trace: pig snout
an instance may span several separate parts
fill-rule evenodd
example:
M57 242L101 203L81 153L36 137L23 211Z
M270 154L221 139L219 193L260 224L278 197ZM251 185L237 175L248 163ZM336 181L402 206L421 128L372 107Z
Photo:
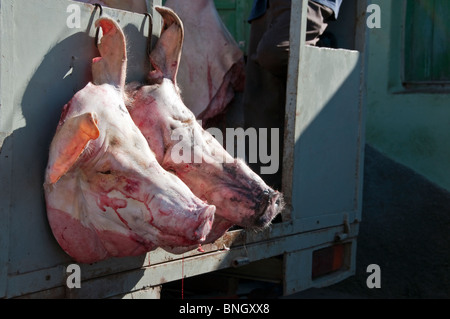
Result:
M180 254L190 250L199 244L206 242L210 235L213 228L213 224L215 220L215 213L216 209L215 206L208 206L199 210L195 215L199 216L196 221L191 220L189 221L184 220L180 223L177 223L178 227L178 233L175 235L165 234L165 236L172 237L169 244L169 240L161 244L161 248L169 252L176 254ZM173 222L172 228L176 227ZM159 230L165 232L164 228Z
M260 198L257 199L258 201L255 217L250 224L253 225L253 228L264 228L268 226L276 215L280 213L284 205L283 196L278 192L271 189L267 189L261 193Z
M233 187L224 187L223 190L218 192L211 197L221 197L220 202L216 203L214 199L210 201L215 204L218 208L216 213L236 225L250 229L263 229L270 225L271 221L281 212L284 206L283 196L279 192L269 189L255 193L255 189L245 189Z
M212 225L214 220L215 206L207 206L200 208L191 216L195 217L189 220L182 220L180 224L179 234L185 239L179 244L183 246L195 244L204 242L206 239L206 237L211 230Z
M216 205L217 209L216 214L237 225L243 227L250 229L261 229L267 227L271 222L284 208L284 204L283 195L271 188L241 160L235 160L234 163L228 164L229 163L222 164L220 171L216 165L215 177L211 185L212 192L208 195L210 203Z
M178 183L175 188L163 190L153 197L148 206L153 213L152 219L150 223L160 231L159 244L164 247L170 243L171 246L179 245L183 246L197 244L203 242L210 231L213 223L216 209L215 205L210 205L194 197L188 188Z

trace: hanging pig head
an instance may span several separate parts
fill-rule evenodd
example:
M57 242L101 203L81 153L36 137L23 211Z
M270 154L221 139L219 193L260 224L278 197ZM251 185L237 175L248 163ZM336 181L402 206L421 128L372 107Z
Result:
M91 263L110 257L138 255L159 247L170 250L174 247L195 245L205 240L213 222L215 207L207 204L194 195L191 191L179 178L163 169L157 161L146 140L131 118L124 104L124 90L127 61L124 35L117 22L104 16L95 23L103 32L99 49L101 56L92 60L93 81L76 94L64 108L51 145L44 186L48 219L54 235L61 247L78 262Z
M207 243L213 241L222 235L232 225L255 229L261 229L269 225L272 220L282 209L283 204L282 195L271 188L241 160L232 158L215 138L201 127L194 115L184 104L176 84L176 78L183 42L183 23L170 8L158 7L155 9L163 16L164 24L160 38L150 55L150 62L154 69L148 74L148 85L133 83L126 86L127 98L126 104L134 121L146 138L158 161L165 169L174 173L200 198L217 207L213 228L207 239Z

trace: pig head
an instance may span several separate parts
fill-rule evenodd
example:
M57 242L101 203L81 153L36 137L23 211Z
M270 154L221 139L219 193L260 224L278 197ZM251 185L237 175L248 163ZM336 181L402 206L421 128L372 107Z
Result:
M282 195L265 184L263 180L242 161L231 156L213 136L198 123L192 111L187 108L183 102L176 84L176 77L182 49L184 32L182 21L170 8L156 7L164 20L164 26L159 40L150 55L150 62L154 69L148 74L148 85L133 83L126 86L127 98L126 104L134 121L146 138L158 161L165 169L174 173L201 199L216 207L215 222L206 242L211 242L221 236L232 225L255 229L261 229L269 225L273 218L282 210L283 202Z
M64 109L51 145L44 187L48 219L54 235L61 247L78 262L91 263L110 257L139 255L159 247L170 250L175 247L195 245L205 240L213 222L215 207L199 199L179 178L163 169L157 161L146 140L131 118L124 102L124 90L127 61L124 35L118 24L108 17L102 17L95 24L104 31L99 48L101 56L93 59L93 81L77 92Z

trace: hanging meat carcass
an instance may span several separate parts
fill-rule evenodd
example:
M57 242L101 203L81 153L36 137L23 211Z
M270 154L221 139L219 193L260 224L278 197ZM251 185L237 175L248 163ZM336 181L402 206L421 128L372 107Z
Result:
M126 104L134 121L146 138L158 161L166 170L173 172L200 198L217 207L215 222L206 242L211 242L223 235L232 224L254 229L260 229L268 226L274 217L281 212L283 205L282 195L265 184L263 180L242 161L231 157L216 139L198 123L194 114L184 104L176 83L176 79L183 43L184 34L183 23L173 10L165 7L157 7L165 22L160 38L150 56L150 62L154 69L149 72L147 84L131 83L126 87L127 97Z
M180 179L163 169L158 163L145 138L134 123L124 103L124 90L127 62L124 34L118 24L110 18L102 17L95 24L103 30L103 36L98 46L101 56L93 59L93 82L78 92L64 108L51 145L44 186L48 219L54 235L61 247L78 262L91 263L110 257L139 255L159 247L170 250L175 247L195 245L204 241L211 228L214 216L215 208L196 197Z

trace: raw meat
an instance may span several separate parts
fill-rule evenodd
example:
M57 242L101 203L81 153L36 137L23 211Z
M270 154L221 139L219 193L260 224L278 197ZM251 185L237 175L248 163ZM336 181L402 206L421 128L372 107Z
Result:
M213 241L222 235L232 224L254 229L261 229L268 226L274 217L281 212L283 205L282 195L271 188L241 160L232 158L214 137L202 128L193 114L183 102L176 84L176 78L183 42L184 31L182 21L170 8L156 7L157 11L163 16L164 24L160 38L150 56L150 62L154 69L148 74L148 84L132 83L126 86L127 97L126 104L134 121L146 138L158 161L165 169L174 173L200 198L216 206L216 220L207 242Z
M197 198L180 179L163 169L158 163L145 138L132 120L124 102L124 90L127 62L124 34L117 23L107 16L96 21L96 26L102 28L103 34L99 48L101 56L93 59L93 81L76 94L64 108L50 150L44 186L48 219L54 235L63 250L80 263L92 263L106 258L139 255L159 247L169 250L176 249L180 246L191 246L204 242L213 222L215 207Z
M181 89L184 103L194 114L200 120L205 124L211 119L224 112L229 103L233 100L235 93L243 90L245 79L243 53L234 39L222 21L217 11L213 0L166 0L165 6L171 8L179 17L183 21L185 33L184 45L179 68L178 83Z
M178 80L185 105L193 112L197 119L202 120L205 128L209 121L224 113L237 92L242 92L244 88L245 74L243 53L234 39L222 21L217 11L213 0L167 0L164 5L174 10L184 23L186 34L179 70ZM93 4L97 3L104 6L140 13L147 12L146 0L76 0L78 1Z

